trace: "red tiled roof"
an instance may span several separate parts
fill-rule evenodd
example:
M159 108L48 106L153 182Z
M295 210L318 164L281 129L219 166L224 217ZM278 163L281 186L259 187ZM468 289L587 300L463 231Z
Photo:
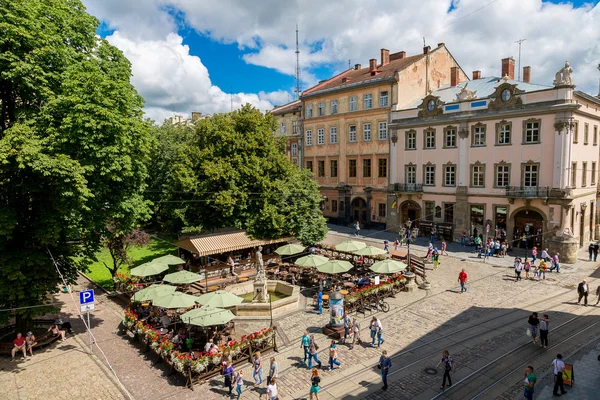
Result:
M301 100L296 100L289 103L279 106L275 107L271 112L271 114L273 114L277 115L295 111L299 110L301 107Z

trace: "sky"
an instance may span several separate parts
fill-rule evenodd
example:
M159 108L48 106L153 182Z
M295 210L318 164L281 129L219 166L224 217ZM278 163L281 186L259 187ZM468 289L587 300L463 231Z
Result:
M600 8L599 1L485 0L150 0L82 0L89 12L101 21L98 34L123 51L132 64L132 83L146 101L145 114L158 122L176 114L188 116L194 111L210 114L229 111L249 103L265 111L294 99L295 47L295 29L298 24L300 41L301 86L305 90L347 68L349 63L367 65L370 58L380 58L380 48L386 48L393 52L405 50L409 55L422 53L423 39L433 48L442 41L470 77L472 70L482 70L482 76L500 76L501 59L510 56L518 59L517 39L524 39L521 54L521 66L532 66L531 82L550 86L555 74L568 59L574 71L574 82L580 90L597 96L600 73Z

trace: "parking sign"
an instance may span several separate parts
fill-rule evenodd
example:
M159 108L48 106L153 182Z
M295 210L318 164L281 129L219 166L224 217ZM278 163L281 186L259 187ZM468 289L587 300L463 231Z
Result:
M91 303L95 302L94 301L94 289L89 289L91 290L87 290L80 292L80 303L81 305Z

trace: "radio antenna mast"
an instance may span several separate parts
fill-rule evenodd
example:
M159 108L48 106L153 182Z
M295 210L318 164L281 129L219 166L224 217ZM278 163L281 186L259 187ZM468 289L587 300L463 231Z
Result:
M296 99L299 99L299 97L301 93L300 68L299 57L300 53L299 48L299 33L298 26L296 23L296 52L295 50L296 57L295 80L295 89L294 91L296 95Z
M519 47L518 60L518 81L522 80L521 79L521 47L523 42L527 40L528 39L520 39L516 41L513 43L518 43Z

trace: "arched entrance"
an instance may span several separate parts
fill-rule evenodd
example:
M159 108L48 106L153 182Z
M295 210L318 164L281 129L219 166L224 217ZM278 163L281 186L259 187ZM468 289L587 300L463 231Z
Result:
M411 228L419 228L419 222L421 218L421 207L414 201L409 200L404 202L400 206L400 213L402 217L401 223L403 227L407 227L406 226L407 221L411 220Z
M526 231L524 227L528 226L529 227L527 247L530 249L534 246L539 248L543 246L544 217L540 212L529 209L524 209L516 212L514 215L513 242L513 246L518 247L525 248L525 242L522 238Z
M367 203L362 197L358 197L351 201L351 204L353 221L358 221L362 224L367 223Z

